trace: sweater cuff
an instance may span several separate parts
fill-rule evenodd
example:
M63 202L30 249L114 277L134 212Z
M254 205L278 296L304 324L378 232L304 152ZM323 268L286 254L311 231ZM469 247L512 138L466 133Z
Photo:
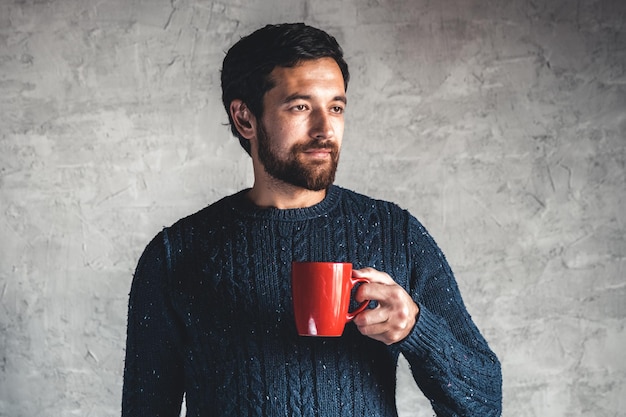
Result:
M439 336L446 334L449 330L441 328L446 325L441 323L441 319L432 313L422 305L418 304L420 310L417 321L414 327L407 337L398 343L398 347L402 353L408 353L422 357L430 356L434 352L443 352L446 341Z

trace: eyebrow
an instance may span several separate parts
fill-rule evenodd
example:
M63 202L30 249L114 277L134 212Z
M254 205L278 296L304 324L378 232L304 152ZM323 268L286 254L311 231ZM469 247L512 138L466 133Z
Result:
M294 94L287 96L283 101L284 103L288 103L297 100L309 100L313 97L310 95L302 94L298 93L294 93ZM337 101L342 102L347 105L347 97L344 95L340 95L342 96L338 96L334 97L332 101Z

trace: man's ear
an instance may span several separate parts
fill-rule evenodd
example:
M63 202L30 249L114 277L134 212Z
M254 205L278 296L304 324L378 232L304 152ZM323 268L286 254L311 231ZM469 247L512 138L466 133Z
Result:
M237 130L243 137L249 140L256 136L256 119L243 101L239 99L234 99L230 105L230 114Z

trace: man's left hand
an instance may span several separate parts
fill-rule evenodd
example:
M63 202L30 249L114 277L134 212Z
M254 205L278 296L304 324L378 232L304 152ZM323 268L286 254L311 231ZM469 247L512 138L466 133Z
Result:
M367 309L357 315L354 319L354 323L362 334L389 345L401 341L410 333L414 326L420 309L407 292L392 279L387 273L379 271L373 268L365 268L358 270L353 270L353 278L367 278L370 282L360 285L356 293L355 297L358 302L362 302L366 300L377 300L378 306L373 309Z

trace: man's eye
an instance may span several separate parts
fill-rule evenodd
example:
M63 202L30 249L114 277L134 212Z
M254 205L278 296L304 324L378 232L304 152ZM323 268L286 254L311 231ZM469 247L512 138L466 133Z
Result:
M335 106L331 108L331 110L333 113L342 114L344 112L344 108L340 106Z
M293 107L294 110L299 111L305 111L307 108L307 106L303 104L299 105L297 105Z

